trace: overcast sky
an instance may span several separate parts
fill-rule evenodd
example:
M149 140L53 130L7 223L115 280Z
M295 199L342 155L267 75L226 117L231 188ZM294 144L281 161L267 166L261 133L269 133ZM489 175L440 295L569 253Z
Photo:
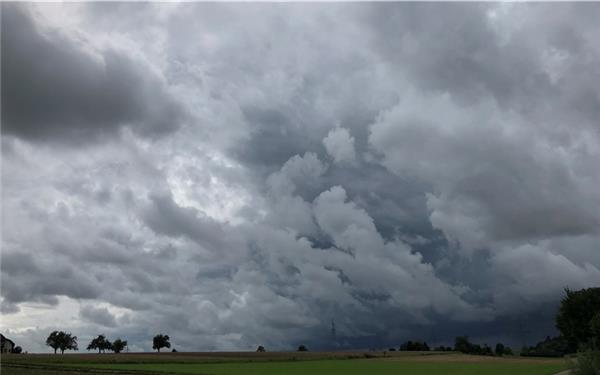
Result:
M461 333L482 344L500 341L516 346L554 334L553 317L564 288L580 289L600 284L600 4L389 3L355 4L171 4L125 3L2 4L2 188L1 331L28 351L49 351L43 344L49 332L61 328L78 336L82 350L97 333L129 340L130 350L151 350L152 335L167 333L178 350L253 350L259 345L284 351L305 343L310 349L389 347L410 339L448 345Z

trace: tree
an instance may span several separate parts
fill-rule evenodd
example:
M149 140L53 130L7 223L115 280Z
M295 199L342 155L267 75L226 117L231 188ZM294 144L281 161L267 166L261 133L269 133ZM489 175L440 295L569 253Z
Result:
M568 349L569 345L566 339L562 336L556 337L552 337L547 336L543 341L539 342L534 346L528 347L524 347L520 354L521 356L544 357L561 357L568 353Z
M170 339L168 335L158 334L153 339L153 347L151 347L159 352L160 352L160 349L164 347L169 348L171 347L170 340L169 342Z
M122 340L119 338L112 343L112 349L116 354L120 353L126 348L128 344L126 340Z
M592 339L592 349L596 350L600 350L600 311L598 311L591 320L590 323L590 328Z
M566 295L562 300L556 319L556 327L567 340L569 352L575 352L579 346L591 344L592 336L592 328L590 324L594 316L600 309L600 288L590 288L577 291L565 290Z
M99 354L106 351L106 350L110 350L112 349L112 345L110 341L102 334L97 337L93 339L90 343L87 348L87 350L98 350Z
M468 341L468 336L459 336L455 338L455 343L454 350L463 353L471 353L474 349L472 344Z
M12 349L12 353L15 354L21 354L22 352L22 347L20 346L16 346Z
M264 347L264 346L261 345L257 347L256 352L264 352L266 351Z
M66 333L62 331L53 331L48 337L46 341L46 345L52 347L54 350L54 354L59 349L63 355L65 350L78 350L77 341L77 336L74 336L70 333Z
M495 347L495 354L498 356L503 356L505 351L505 346L501 343L497 343Z
M422 342L416 341L414 342L409 340L401 345L399 349L401 351L429 351L430 349L426 342Z
M297 350L297 351L301 352L305 352L308 351L307 347L304 345L300 345Z
M58 336L59 336L59 332L57 331L53 331L48 337L46 341L46 345L54 349L54 353L55 355L57 351L60 346L59 342L60 340Z

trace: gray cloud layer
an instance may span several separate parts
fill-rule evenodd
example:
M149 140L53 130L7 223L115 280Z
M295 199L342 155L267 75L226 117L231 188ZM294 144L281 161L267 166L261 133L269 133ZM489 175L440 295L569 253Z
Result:
M7 94L2 96L4 134L14 134L23 138L42 141L47 139L79 142L113 133L123 126L129 126L142 135L157 135L172 131L179 126L183 110L168 93L160 77L150 72L147 64L114 48L97 49L81 35L68 36L56 29L37 25L25 7L14 4L4 4L2 10L2 91Z
M30 350L43 350L43 336L53 329L70 329L84 341L99 333L127 338L134 350L148 350L151 336L159 331L170 334L177 350L252 349L258 344L285 350L304 342L313 348L381 347L416 338L443 344L462 333L492 345L497 339L516 345L553 333L553 311L564 287L581 288L600 284L600 193L600 127L600 54L597 4L2 4L2 211L2 329ZM338 327L336 340L328 333L332 318Z

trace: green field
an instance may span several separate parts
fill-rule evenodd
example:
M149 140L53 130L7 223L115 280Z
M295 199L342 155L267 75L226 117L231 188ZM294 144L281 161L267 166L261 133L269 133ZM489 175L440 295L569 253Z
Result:
M477 374L496 375L547 375L554 374L566 368L563 360L543 360L515 358L495 358L454 354L447 355L398 355L391 357L376 356L368 359L318 359L319 355L303 358L279 356L207 357L188 355L173 356L161 355L130 356L86 355L52 356L36 357L26 362L22 356L12 366L32 366L28 367L11 367L11 361L3 361L2 370L3 375L23 374L40 375L82 374L98 372L115 374L132 373L208 374L215 375L387 375L473 375ZM324 353L320 358L339 358L338 356Z
M493 375L538 375L553 374L563 369L562 365L550 364L515 363L461 363L457 362L437 363L379 360L381 359L367 359L363 360L330 360L297 362L237 363L202 364L106 364L90 365L90 367L118 370L138 370L171 372L181 374L247 375L297 375L318 374L337 375L360 374L387 375L405 374L424 375L435 375L439 374L454 375L486 374Z

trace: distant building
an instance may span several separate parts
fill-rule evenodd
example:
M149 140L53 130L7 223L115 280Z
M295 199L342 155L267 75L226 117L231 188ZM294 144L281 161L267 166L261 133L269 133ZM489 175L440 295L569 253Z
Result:
M11 353L13 350L15 346L14 342L11 340L6 338L4 335L0 334L0 352L3 353Z

